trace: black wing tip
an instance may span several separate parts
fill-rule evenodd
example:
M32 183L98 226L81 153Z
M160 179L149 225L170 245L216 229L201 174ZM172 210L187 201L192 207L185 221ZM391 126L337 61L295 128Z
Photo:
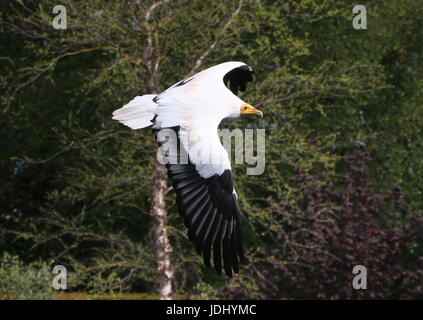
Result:
M254 71L252 67L246 63L242 63L244 64L237 68L241 68L240 69L254 73Z
M229 87L233 94L237 95L238 91L246 91L246 84L253 81L252 73L253 75L255 72L248 64L244 64L240 66L231 70L223 76L223 83L227 86L229 82Z

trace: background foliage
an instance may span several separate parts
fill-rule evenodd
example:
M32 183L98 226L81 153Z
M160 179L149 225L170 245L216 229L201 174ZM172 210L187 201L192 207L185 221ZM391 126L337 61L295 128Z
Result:
M352 3L345 0L255 1L217 1L183 0L165 1L156 8L147 25L142 19L154 1L62 0L68 14L68 30L54 30L51 25L55 1L2 1L0 20L0 87L2 91L0 122L0 251L4 252L0 266L0 287L3 297L46 298L51 294L32 270L49 270L51 261L66 265L70 271L69 290L97 294L127 292L155 293L155 264L150 235L149 194L154 166L156 145L149 130L131 131L111 120L111 112L137 95L146 93L145 43L139 39L146 31L153 34L154 54L157 58L157 80L162 90L187 75L207 48L216 43L202 62L201 69L227 60L242 60L256 70L256 81L242 98L263 110L266 116L261 120L247 118L222 125L226 127L257 127L266 129L266 170L262 176L247 176L244 165L234 165L235 181L242 207L249 219L245 232L248 262L238 276L228 279L206 269L188 241L171 192L167 194L170 236L173 247L172 259L176 273L174 286L177 295L194 298L423 298L423 132L423 8L418 1L371 1L367 2L368 30L352 29ZM351 285L353 265L364 264L368 270L368 291L354 291ZM228 24L233 14L241 4L239 14Z

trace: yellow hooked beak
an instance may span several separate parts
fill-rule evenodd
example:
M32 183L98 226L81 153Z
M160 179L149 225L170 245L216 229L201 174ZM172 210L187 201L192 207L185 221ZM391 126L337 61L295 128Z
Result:
M246 103L241 106L240 111L241 114L257 114L263 117L263 113L259 110L255 108L251 105Z

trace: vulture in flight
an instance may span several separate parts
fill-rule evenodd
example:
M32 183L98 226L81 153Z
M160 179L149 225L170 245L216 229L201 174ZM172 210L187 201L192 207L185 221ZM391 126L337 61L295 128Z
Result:
M176 192L179 211L188 230L188 237L193 242L198 253L202 255L205 266L210 266L212 259L215 270L220 274L222 267L230 278L233 272L239 273L239 262L243 262L244 257L240 221L241 213L233 183L229 156L219 140L218 127L221 121L226 118L236 118L243 114L254 114L263 116L262 112L240 99L236 93L246 90L246 83L252 81L252 68L243 62L227 62L209 68L175 84L159 94L149 94L138 96L121 108L113 112L113 119L133 129L138 129L152 126L154 133L167 161L166 165L169 177Z

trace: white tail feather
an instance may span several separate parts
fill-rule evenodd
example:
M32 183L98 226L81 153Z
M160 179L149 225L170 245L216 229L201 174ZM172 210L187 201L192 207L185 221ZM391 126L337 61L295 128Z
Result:
M132 129L138 129L147 127L152 125L152 119L154 118L157 105L152 99L157 95L151 94L147 94L149 95L137 96L127 104L121 108L114 111L112 120L113 119L118 121Z

